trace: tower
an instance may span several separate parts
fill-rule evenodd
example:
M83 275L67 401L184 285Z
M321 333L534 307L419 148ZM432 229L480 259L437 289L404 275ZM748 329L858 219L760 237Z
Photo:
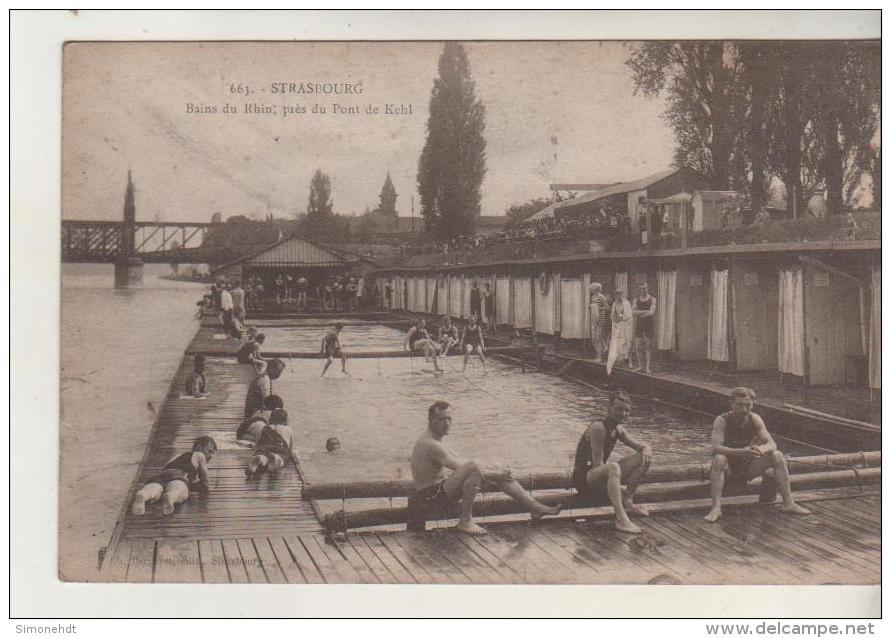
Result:
M114 270L115 288L122 288L141 287L143 283L143 261L136 256L135 237L136 232L135 223L135 190L132 180L131 171L128 170L128 180L125 195L124 210L119 252L115 260Z
M390 173L388 171L380 196L380 204L379 211L384 217L391 218L396 218L397 214L395 205L398 197L391 179Z

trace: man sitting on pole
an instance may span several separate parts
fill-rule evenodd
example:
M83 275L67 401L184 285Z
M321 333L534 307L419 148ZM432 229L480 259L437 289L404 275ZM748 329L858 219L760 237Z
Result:
M756 395L754 391L745 387L737 387L731 391L731 410L716 417L713 424L712 443L714 455L711 468L711 485L712 507L704 520L715 523L722 515L721 500L726 478L739 485L743 485L773 468L776 483L783 500L782 511L808 516L809 511L794 502L792 495L787 464L760 416L752 411Z
M459 511L459 519L455 529L471 535L485 535L487 531L473 521L472 511L474 501L484 482L490 483L528 509L535 520L547 515L557 515L561 510L559 506L549 507L535 500L520 484L513 480L509 469L497 470L485 468L477 460L463 461L444 445L443 438L448 434L452 421L449 403L437 400L428 410L428 427L415 444L411 457L411 470L417 497L432 506L447 507L457 503Z

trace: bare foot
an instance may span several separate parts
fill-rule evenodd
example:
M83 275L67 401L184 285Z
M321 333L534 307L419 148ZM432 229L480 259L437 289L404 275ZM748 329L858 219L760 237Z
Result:
M552 507L543 507L539 510L531 513L531 519L534 521L540 520L543 516L551 516L558 515L562 510L562 503Z
M649 511L647 507L629 501L624 503L624 508L626 512L635 514L646 517L649 516Z
M487 531L483 528L472 521L467 523L458 523L455 527L456 530L460 531L469 535L476 536L486 535Z
M643 371L647 374L652 374L652 370L649 368L647 368Z
M163 494L161 498L161 510L162 514L166 516L171 515L174 511L174 506L171 502L167 494Z
M630 520L626 522L617 520L615 524L616 530L628 533L635 534L641 533L642 531L639 527L630 521Z
M134 498L132 506L132 514L136 516L141 516L145 514L145 499L143 495L137 494Z
M784 512L791 513L799 515L810 515L812 512L793 502L791 503L781 505L779 509Z
M712 523L717 522L720 518L722 514L721 508L714 508L714 506L704 518L708 522Z

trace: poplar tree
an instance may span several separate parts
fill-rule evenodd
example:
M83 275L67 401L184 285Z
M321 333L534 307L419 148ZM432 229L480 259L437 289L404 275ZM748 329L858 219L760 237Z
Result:
M439 77L434 80L429 107L426 141L419 160L418 177L418 189L421 201L421 213L425 221L425 230L433 239L446 240L473 233L476 220L480 214L481 186L485 175L486 145L483 134L485 126L484 105L476 98L467 55L463 46L458 43L446 43L439 60Z

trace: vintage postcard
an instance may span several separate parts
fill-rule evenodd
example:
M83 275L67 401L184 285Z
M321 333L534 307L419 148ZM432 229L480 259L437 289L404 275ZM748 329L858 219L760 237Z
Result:
M237 41L68 41L62 51L61 392L59 579L104 583L870 585L880 584L881 420L881 60L878 40L676 40Z

